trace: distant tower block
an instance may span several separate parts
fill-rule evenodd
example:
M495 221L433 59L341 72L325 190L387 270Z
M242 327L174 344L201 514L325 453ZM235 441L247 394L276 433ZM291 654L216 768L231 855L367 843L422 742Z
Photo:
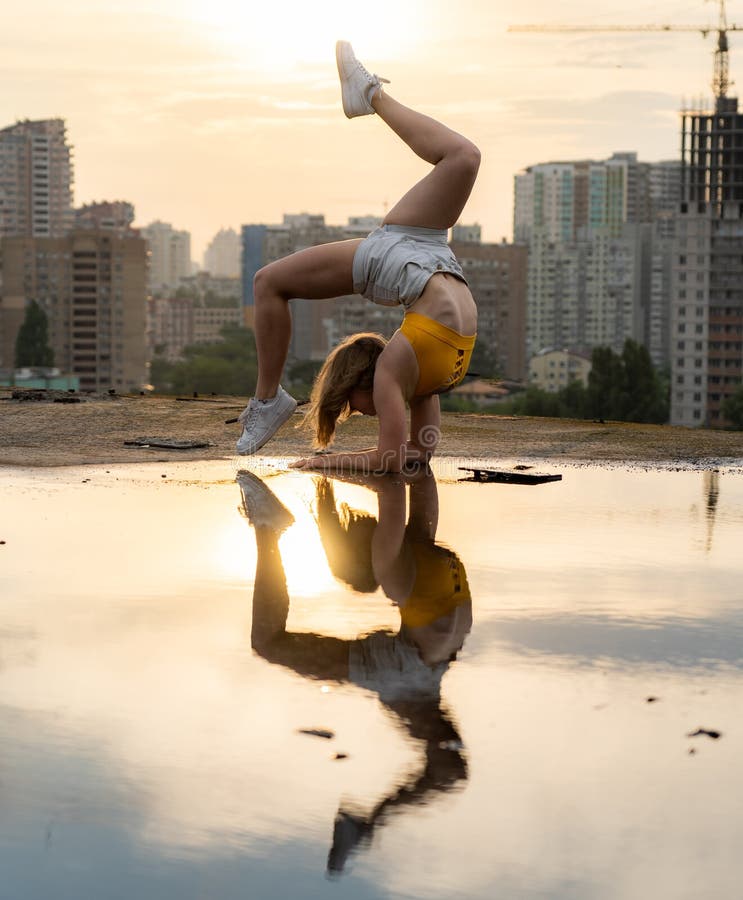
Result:
M682 110L681 210L673 272L671 329L672 365L671 422L682 425L725 425L722 408L726 398L735 391L743 378L743 170L743 114L739 113L737 98L716 97L715 110Z
M7 236L50 238L62 238L74 225L73 199L73 171L70 147L67 142L65 122L62 118L36 121L24 120L0 130L0 237Z
M452 229L452 241L468 243L481 243L482 239L481 232L481 226L475 223L471 225L455 224Z

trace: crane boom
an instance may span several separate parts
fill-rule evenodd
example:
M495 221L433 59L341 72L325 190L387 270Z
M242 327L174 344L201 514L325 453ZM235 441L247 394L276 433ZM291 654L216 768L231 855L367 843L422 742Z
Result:
M705 39L710 33L716 32L718 40L714 55L714 69L712 86L718 108L725 99L732 83L729 77L729 48L727 36L729 32L743 31L743 27L735 24L728 25L725 4L726 0L716 0L719 4L719 17L717 26L675 25L666 24L622 25L586 26L526 24L509 27L508 32L518 32L535 33L539 32L578 33L619 32L629 33L644 32L700 32Z
M578 26L564 25L549 25L527 24L508 27L508 32L607 32L611 31L628 32L668 32L673 31L701 33L705 36L716 29L711 26L651 24L631 25ZM727 27L726 31L738 31L743 30L743 26L732 25Z

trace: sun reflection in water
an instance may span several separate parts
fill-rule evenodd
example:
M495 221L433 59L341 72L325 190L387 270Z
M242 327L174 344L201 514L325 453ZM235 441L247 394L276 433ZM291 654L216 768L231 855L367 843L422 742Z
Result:
M303 519L298 519L282 536L280 543L289 592L293 596L313 597L328 593L337 586L330 572L316 526L312 518L305 515Z

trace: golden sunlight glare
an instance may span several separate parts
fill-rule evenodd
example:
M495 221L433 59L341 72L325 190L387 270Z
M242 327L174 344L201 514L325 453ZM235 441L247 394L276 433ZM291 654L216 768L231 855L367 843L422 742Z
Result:
M372 7L350 3L346 0L316 0L312 4L302 0L287 0L279 4L263 3L259 4L247 3L243 0L191 0L191 18L212 28L224 44L240 48L250 56L249 62L269 70L291 68L300 63L321 63L332 59L335 42L339 39L350 40L359 53L370 59L385 59L409 52L421 39L420 23L425 21L422 2L415 0L401 4L396 0L376 0Z

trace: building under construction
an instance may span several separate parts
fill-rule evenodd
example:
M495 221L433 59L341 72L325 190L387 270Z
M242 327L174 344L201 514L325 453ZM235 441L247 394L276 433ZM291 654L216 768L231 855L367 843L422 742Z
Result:
M717 37L712 85L714 100L707 108L686 108L681 113L681 202L668 234L675 233L671 271L670 350L672 387L671 394L671 423L685 425L725 425L723 402L743 384L743 113L738 110L738 100L730 94L728 33L743 31L743 26L727 23L726 0L716 0L718 11L717 26L660 24L580 26L548 25L515 26L508 30L531 32L694 32Z
M741 386L743 371L743 113L739 112L737 98L727 96L725 79L712 110L686 110L682 111L681 152L682 201L677 234L678 254L674 265L672 322L672 376L671 419L675 425L725 425L722 409L725 399Z

